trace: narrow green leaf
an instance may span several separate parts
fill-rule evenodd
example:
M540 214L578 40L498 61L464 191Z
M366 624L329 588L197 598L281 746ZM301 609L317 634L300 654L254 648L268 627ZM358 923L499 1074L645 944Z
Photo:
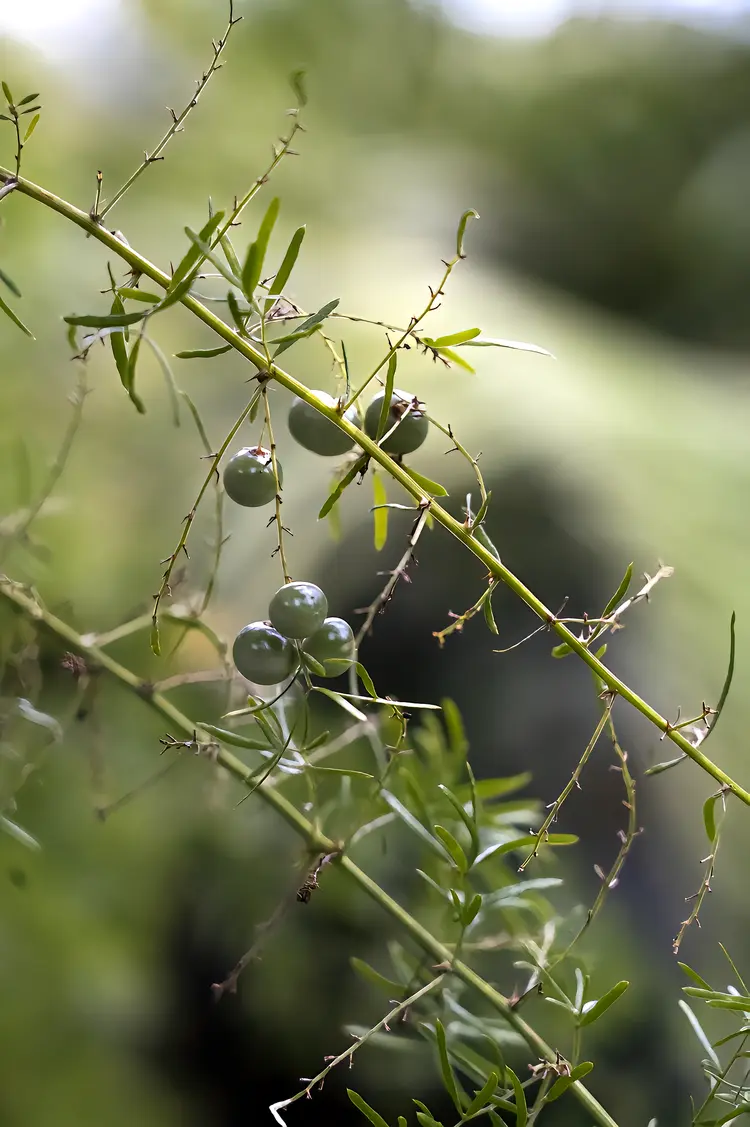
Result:
M462 344L480 335L482 329L476 328L472 328L435 338L426 337L422 338L429 346L439 348Z
M278 271L268 292L269 296L266 303L266 309L270 308L273 303L270 299L274 298L282 293L295 266L307 228L303 225L296 230L293 235Z
M475 865L479 864L490 857L499 857L509 852L516 851L536 843L537 839L535 835L525 835L510 842L496 844L489 846L482 851L476 859ZM576 844L579 840L576 835L559 833L548 835L540 846L564 846Z
M661 773L674 767L688 758L684 753L670 760L661 762L645 770L644 774L647 776L656 775Z
M476 893L469 902L465 904L461 916L462 927L467 928L473 922L482 906L483 898L481 894Z
M528 1116L528 1110L524 1090L518 1077L512 1069L506 1066L506 1072L509 1074L514 1092L516 1108L516 1127L526 1127Z
M440 356L452 364L454 364L473 375L476 375L476 370L466 359L453 349L445 348L440 348L436 350Z
M494 347L534 353L554 358L553 354L547 350L534 344L512 340L508 340L495 338L480 338L467 341L464 347Z
M607 1011L629 987L629 981L622 979L580 1016L578 1023L579 1027L583 1027L593 1023Z
M394 812L404 823L409 828L443 860L445 860L445 852L439 843L418 819L390 792L384 789L380 794L383 799Z
M570 1075L566 1076L559 1076L550 1089L546 1097L546 1103L553 1102L561 1096L576 1082L591 1072L594 1066L592 1062L582 1062L571 1071Z
M730 621L730 647L728 667L726 676L719 701L708 732L705 738L712 734L722 713L731 688L734 673L735 661L736 640L735 635L736 614L733 610Z
M468 209L462 215L458 225L456 245L456 252L459 258L464 258L463 243L465 234L468 223L470 219L479 219L479 214L473 209Z
M459 1114L462 1115L463 1111L453 1070L449 1060L445 1030L440 1020L436 1018L435 1030L441 1071L445 1087Z
M747 987L735 964L723 943L719 942L720 947L744 993L746 996L749 992Z
M347 1089L347 1094L351 1102L369 1121L375 1127L389 1127L385 1119L370 1106L364 1099L351 1089Z
M0 295L0 308L16 325L23 332L32 339L35 339L31 331L11 308Z
M21 99L17 104L17 108L20 108L22 106L27 105L31 102L39 98L39 92L28 95Z
M124 299L134 300L152 304L158 304L160 300L158 295L140 289L136 287L131 287L123 286L118 289L119 296Z
M22 296L21 292L15 283L4 271L0 269L0 279L13 294L19 298Z
M13 99L12 94L9 87L5 81L2 81L2 89L6 99L9 105L13 105Z
M469 746L460 712L454 701L450 698L442 698L441 705L450 752L460 761L465 761Z
M375 701L379 698L375 688L374 683L368 672L361 662L356 662L355 667L359 678L362 682L367 692Z
M517 775L501 778L490 778L478 780L475 785L477 797L485 801L491 801L522 789L530 782L532 777L530 772L525 772Z
M304 650L300 650L301 657L304 664L309 670L312 673L317 676L326 676L326 667L312 655Z
M500 558L499 552L487 533L483 525L474 529L472 535L478 542L483 547L495 557L499 562Z
M121 381L124 387L129 390L128 379L128 355L123 331L109 333L110 346ZM115 294L110 311L113 316L118 316L124 313L123 303L119 296Z
M334 691L323 686L314 686L314 691L326 696L337 704L341 708L360 722L364 722L368 719L365 714L355 706L341 694Z
M357 475L365 469L368 460L366 455L362 455L357 461L340 481L336 483L321 509L318 515L319 520L324 518L331 510L337 502L347 487L354 479Z
M233 245L229 236L225 232L220 239L220 244L227 260L231 274L239 280L241 277L241 266Z
M494 591L494 587L490 587L483 603L483 612L486 624L491 633L498 635L499 631L495 620L492 605L492 595Z
M182 351L175 354L175 358L186 359L208 359L222 354L231 350L231 345L222 345L214 348L189 350Z
M678 1003L679 1007L686 1016L700 1045L717 1069L721 1069L721 1064L718 1056L703 1029L698 1019L690 1007L681 999Z
M135 390L135 378L141 343L143 338L141 333L135 340L131 348L127 366L127 375L123 383L132 401L139 413L145 414L145 406Z
M405 1117L399 1114L398 1121L398 1127L408 1127L407 1121Z
M464 874L468 871L469 865L467 858L462 847L453 835L444 827L438 824L433 827L436 835L442 843L454 864L460 873Z
M487 1104L497 1088L499 1081L499 1074L493 1070L489 1075L487 1080L483 1088L477 1092L469 1105L463 1114L463 1118L467 1119L476 1113Z
M242 289L248 301L252 303L255 291L260 280L269 241L279 213L280 199L276 196L271 202L260 225L256 239L249 247L242 273Z
M255 750L270 750L267 740L260 740L256 738L252 738L235 731L226 730L207 723L200 723L199 729L213 736L221 742L233 746Z
M297 70L290 75L289 81L298 103L299 108L303 108L307 103L307 96L305 88L305 70Z
M463 822L470 835L472 845L469 856L469 868L479 853L480 846L477 826L475 820L468 814L463 805L457 797L448 787L443 784L439 784L438 788L445 796L451 804L453 808Z
M0 815L0 827L3 831L30 850L37 851L41 850L41 845L38 840L16 823L6 816Z
M678 965L683 972L700 988L711 991L710 985L699 975L693 969L683 962L678 961Z
M602 612L601 617L605 619L610 615L623 600L629 588L632 579L633 569L633 563L631 562L628 567L622 580L616 591L610 599Z
M352 768L332 767L309 763L301 769L315 772L324 773L352 778L363 778L369 780L374 780L375 776L367 772Z
M317 330L319 326L339 304L340 299L333 299L303 322L296 330L284 336L274 339L271 343L277 346L274 353L274 358L278 356L299 340L310 335Z
M403 466L419 487L426 493L439 497L448 496L448 491L440 484L419 473L410 466Z
M374 523L374 544L376 551L381 551L387 541L388 523L388 508L375 507L373 511ZM373 500L374 506L381 506L387 503L387 491L381 476L376 472L372 472L373 488Z
M124 327L132 325L144 320L149 311L102 315L91 314L66 316L63 321L70 325L97 328Z
M33 133L40 119L40 114L37 112L31 120L25 132L23 139L24 144L27 142Z
M202 254L200 247L196 245L197 241L206 243L224 218L224 211L219 211L209 218L196 237L192 231L186 227L185 232L192 243L174 271L167 290L167 296L171 296L180 284L188 278L200 261Z
M393 393L398 360L397 352L394 352L389 358L387 367L386 378L383 393L383 398L374 441L379 442L381 438L386 431Z
M705 829L708 839L711 844L715 843L717 831L715 812L715 803L723 796L720 792L709 797L705 802L703 806L703 817Z
M386 977L379 973L367 963L357 957L350 957L350 965L360 976L386 994L391 999L396 1000L404 995L404 988L402 984Z
M730 1123L741 1114L745 1114L750 1113L750 1102L743 1102L742 1104L736 1105L728 1112L717 1119L699 1121L699 1127L723 1127L723 1125Z
M551 657L558 659L564 658L573 652L570 646L566 643L560 643L552 648L551 653Z
M212 264L222 276L233 286L241 289L241 281L239 276L234 274L226 265L219 255L214 250L209 243L187 226L184 230L197 252L196 261L199 261L201 257ZM182 281L177 289L183 291L179 296L175 293L171 294L170 304L177 300L187 292L195 281L195 275L191 274Z

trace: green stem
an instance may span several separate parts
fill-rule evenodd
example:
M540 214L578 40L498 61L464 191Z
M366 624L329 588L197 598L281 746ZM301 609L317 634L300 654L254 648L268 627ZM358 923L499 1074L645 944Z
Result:
M404 467L398 464L361 430L354 426L333 407L327 407L302 383L274 364L268 365L263 353L190 294L182 297L182 304L259 370L266 372L280 384L320 412L357 443L367 456L379 465L413 497L420 503L428 504L433 518L468 548L493 576L505 584L564 642L582 659L607 687L629 703L707 773L749 807L750 793L732 779L716 764L690 742L650 705L601 662L573 632L497 558L474 537L471 530L452 516L419 486ZM97 239L137 271L150 278L166 290L170 282L170 277L99 224L94 223L89 215L25 178L18 178L16 190L57 212ZM14 173L0 166L0 181L16 181Z
M216 755L216 762L246 786L252 789L286 821L289 826L306 841L311 851L318 854L334 854L339 866L358 886L407 931L415 942L442 967L450 971L480 994L524 1040L533 1053L553 1063L556 1058L554 1050L523 1020L502 995L466 964L454 958L450 949L442 944L420 923L347 856L340 853L340 846L324 835L275 788L258 787L251 768L221 747ZM19 584L0 575L0 597L29 619L50 632L73 651L83 657L91 667L105 671L122 686L133 692L163 718L169 725L192 741L200 728L160 693L152 691L150 685L98 647L88 642L73 628L43 607ZM617 1123L579 1081L571 1089L579 1101L600 1127L618 1127Z

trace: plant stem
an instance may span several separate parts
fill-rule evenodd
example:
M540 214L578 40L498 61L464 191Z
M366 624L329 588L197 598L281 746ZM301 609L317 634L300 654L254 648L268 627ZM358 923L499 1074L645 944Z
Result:
M208 68L202 75L197 85L196 91L182 112L178 116L170 109L173 123L151 153L145 153L141 164L115 194L98 215L100 223L150 165L162 158L161 154L174 135L182 130L185 120L196 105L200 96L213 75L221 66L219 60L227 44L232 28L242 17L235 18L233 14L233 0L230 0L228 24L223 36L218 42L213 43L214 56Z
M454 959L452 952L348 857L340 852L340 846L324 835L275 788L258 787L252 770L223 747L212 758L243 784L251 788L286 821L289 826L306 841L312 853L334 855L337 864L360 888L407 931L415 942L443 968L447 969L480 994L524 1040L534 1054L551 1062L556 1060L556 1053L519 1015L502 995L465 963ZM122 686L134 693L174 728L193 742L201 729L161 694L152 690L149 684L94 645L86 642L77 631L42 606L20 585L0 575L0 597L31 621L51 633L94 668L105 671ZM616 1122L581 1082L577 1081L570 1089L600 1127L618 1127Z
M450 514L422 489L402 466L397 463L360 429L354 426L333 407L327 407L302 383L274 364L268 366L263 353L188 293L181 300L185 307L261 371L265 371L281 385L316 409L357 443L366 455L379 465L419 503L428 503L432 517L470 550L492 575L512 590L605 684L637 710L700 767L746 805L750 806L750 793L691 743L649 704L603 664L567 626L499 560L476 539L469 528ZM25 178L18 178L16 190L55 211L90 234L142 274L150 278L166 290L171 280L169 276L79 209ZM0 167L0 180L7 182L17 179L10 170Z

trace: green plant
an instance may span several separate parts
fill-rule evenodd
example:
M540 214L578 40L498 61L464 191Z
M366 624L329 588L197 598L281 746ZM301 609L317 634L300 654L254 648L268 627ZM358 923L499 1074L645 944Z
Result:
M334 864L401 927L410 945L394 944L387 975L358 960L354 969L389 998L389 1012L296 1093L270 1108L278 1124L286 1107L313 1092L331 1070L373 1040L413 1034L431 1044L457 1122L533 1123L560 1097L577 1099L589 1122L611 1127L617 1122L584 1081L593 1066L582 1050L587 1030L606 1015L628 988L627 980L593 986L577 955L578 940L599 914L637 836L636 784L615 727L615 707L626 701L677 747L680 755L651 769L664 772L689 758L721 786L706 802L705 825L712 850L709 872L684 927L697 919L715 863L719 833L714 809L731 795L750 806L750 794L704 754L703 745L716 728L731 682L734 663L734 621L729 669L720 701L685 722L670 723L605 665L606 637L615 634L625 614L671 572L664 567L631 597L632 565L602 612L577 619L554 613L504 565L484 526L492 502L476 457L414 397L393 388L402 350L414 348L438 363L470 369L466 350L479 347L543 349L510 341L489 340L473 327L432 338L422 331L463 255L470 210L459 221L455 249L423 309L401 326L385 324L386 345L376 366L353 381L345 346L331 334L364 319L342 312L333 299L308 315L284 296L304 240L304 227L295 232L275 268L266 266L280 201L271 199L241 257L232 241L233 226L268 182L299 131L305 92L297 75L292 125L257 180L225 211L209 208L200 232L185 227L185 256L167 274L102 223L107 214L163 151L196 102L174 118L166 136L106 205L99 176L91 211L83 211L21 175L22 154L39 118L22 133L19 121L36 95L16 101L3 86L15 139L15 168L0 168L0 199L15 192L61 215L110 251L127 267L122 278L109 271L109 311L66 316L69 342L82 371L93 344L108 343L125 395L141 415L147 407L136 388L140 350L164 310L179 305L210 329L221 344L178 353L179 359L208 359L232 349L247 361L251 391L236 422L218 447L209 442L201 413L183 391L206 454L208 470L166 565L151 613L137 616L99 637L81 633L48 608L30 583L0 575L0 602L13 614L13 671L29 651L29 635L50 638L83 694L95 675L105 674L161 717L168 729L161 744L171 756L188 749L219 765L281 817L304 841L309 866L295 898L307 903ZM599 718L570 780L545 818L535 803L511 800L526 779L475 779L459 714L451 702L404 702L381 693L357 657L359 645L407 572L427 531L451 534L482 565L487 577L475 603L436 635L441 644L479 612L496 635L491 599L501 584L518 596L557 640L555 658L575 654L591 671ZM231 653L238 673L257 685L277 685L294 678L304 698L301 723L289 724L283 697L249 696L244 707L195 720L174 706L167 693L185 682L179 669L161 690L110 656L110 645L149 628L152 653L163 657L163 632L200 630L217 652L216 680L231 686L235 677L223 642L206 614L222 552L221 489L217 487L217 547L203 598L168 603L176 561L184 556L197 510L218 479L223 457L242 428L254 428L253 442L228 461L222 477L225 494L243 506L275 505L273 523L283 585L270 601L271 621L247 625L236 637ZM373 478L375 542L381 549L387 541L389 511L403 508L413 514L406 546L356 635L343 619L328 618L319 595L299 601L288 563L288 535L281 513L282 474L273 426L274 396L280 387L296 396L289 425L296 440L317 453L346 455L319 515L333 514L343 493L356 479ZM577 840L551 828L604 734L622 778L627 814L617 855L582 926L570 935L544 894L559 878L525 876L525 869L542 854ZM398 824L420 847L424 899L408 912L352 858L362 841ZM400 460L420 447L431 427L459 455L479 504L468 495L461 520L439 502L449 491ZM337 367L337 396L312 391L277 363L281 356L309 337L321 341ZM86 393L82 375L71 428L40 496L4 541L4 557L23 539L62 472ZM746 1109L746 1084L728 1080L739 1054L720 1069L712 1046L709 1096L692 1121L726 1100L736 1116ZM499 933L524 983L503 993L475 968L483 953L497 954ZM61 739L61 723L15 692L4 721L41 730L50 741ZM1 795L3 829L33 849L36 843L16 815L25 775L22 770ZM196 295L196 282L208 263L226 284L225 319ZM319 696L334 704L341 714L341 732L313 735L311 719ZM747 993L717 993L699 979L696 996L716 1007L747 1013ZM258 950L255 944L214 991L231 991ZM553 1010L564 1023L554 1045L538 1031ZM376 1127L386 1121L353 1090L351 1102ZM236 20L230 7L230 20L200 90L214 71ZM525 1054L528 1076L508 1066L506 1051ZM346 672L347 692L313 682ZM521 1008L543 993L547 1002L528 1022ZM359 427L361 397L382 383L365 413L364 430ZM420 1102L416 1116L422 1127L437 1123ZM383 479L400 489L401 502L389 502ZM296 779L308 788L304 801L288 784ZM2 308L16 327L29 331L4 302ZM311 612L317 627L306 636Z

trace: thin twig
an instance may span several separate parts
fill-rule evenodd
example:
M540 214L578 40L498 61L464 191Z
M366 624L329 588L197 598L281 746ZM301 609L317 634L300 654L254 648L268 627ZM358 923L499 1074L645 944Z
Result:
M425 527L430 510L425 505L420 513L412 529L406 549L394 570L389 573L389 577L385 585L370 605L360 613L365 613L365 618L356 636L356 646L358 647L369 632L377 615L383 611L393 596L396 587L401 579L409 583L408 569L412 561L417 544Z
M272 1104L269 1109L275 1121L283 1127L287 1127L279 1112L302 1098L310 1097L314 1088L321 1087L330 1071L343 1062L348 1060L350 1065L355 1052L365 1044L371 1037L382 1029L389 1030L389 1026L404 1015L414 1004L441 985L446 976L443 974L433 979L426 985L404 1000L398 1003L377 1023L365 1033L358 1037L350 1047L337 1056L333 1057L317 1075L307 1081L305 1087L288 1099Z
M179 115L175 114L174 110L169 110L172 120L170 127L151 153L145 153L143 161L105 206L99 214L93 213L91 218L96 222L101 222L150 165L163 158L162 153L172 138L183 129L185 120L197 104L202 93L213 75L221 66L219 60L226 46L233 28L243 17L233 17L233 0L229 1L229 20L223 36L218 42L213 42L213 59L197 84L196 92Z

